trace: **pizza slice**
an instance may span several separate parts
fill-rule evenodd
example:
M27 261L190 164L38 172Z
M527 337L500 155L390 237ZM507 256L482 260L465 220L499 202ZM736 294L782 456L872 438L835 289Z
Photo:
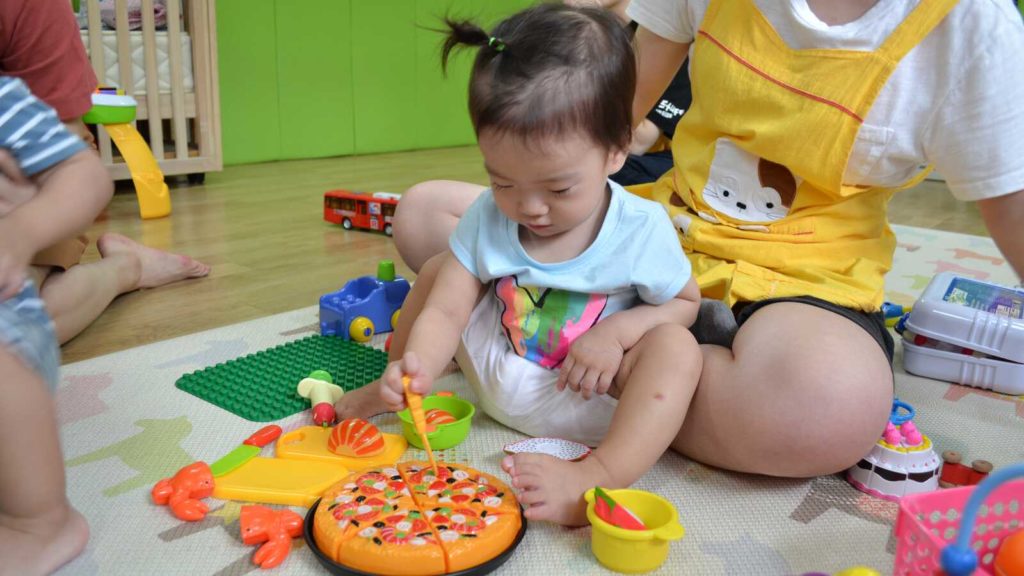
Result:
M437 475L425 462L399 463L399 470L409 486L412 496L435 531L446 556L448 572L455 572L477 566L498 556L512 544L521 527L521 518L519 506L511 490L495 477L457 464L439 464Z
M369 573L394 575L443 574L446 570L445 556L439 542L438 536L416 503L397 469L387 468L382 470L357 473L324 495L314 520L314 536L323 552L348 567Z

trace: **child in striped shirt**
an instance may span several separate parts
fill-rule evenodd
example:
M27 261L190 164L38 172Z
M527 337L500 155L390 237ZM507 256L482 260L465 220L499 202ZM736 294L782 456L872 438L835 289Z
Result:
M86 520L69 504L65 492L65 476L51 391L57 386L59 350L52 323L32 281L27 278L28 263L36 252L86 228L106 205L112 194L113 186L99 158L63 126L54 111L34 97L20 80L0 76L0 146L17 166L0 161L0 187L5 188L0 197L19 199L0 210L0 405L0 537L1 568L13 574L48 574L79 554L89 538Z

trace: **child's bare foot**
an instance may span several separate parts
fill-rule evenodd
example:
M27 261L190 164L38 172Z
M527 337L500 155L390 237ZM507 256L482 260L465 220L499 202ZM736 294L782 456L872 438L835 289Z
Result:
M211 267L188 256L170 253L144 246L120 234L114 233L105 233L97 240L97 246L102 257L121 256L129 256L137 258L139 263L138 279L130 289L150 288L189 278L197 278L205 276L209 273Z
M14 519L0 515L0 558L4 559L0 566L0 576L50 574L79 555L84 548L89 538L89 527L84 517L69 504L60 509L53 511L44 518L26 519Z
M527 508L524 514L529 520L544 520L568 526L581 526L587 523L583 495L585 491L599 485L603 487L610 485L610 476L603 465L593 454L579 462L569 462L542 454L521 453L503 458L502 469L512 477L512 486L518 491L519 499Z
M387 405L382 400L380 394L380 381L376 380L369 384L350 392L346 392L335 405L336 419L340 421L349 418L367 418L388 411Z

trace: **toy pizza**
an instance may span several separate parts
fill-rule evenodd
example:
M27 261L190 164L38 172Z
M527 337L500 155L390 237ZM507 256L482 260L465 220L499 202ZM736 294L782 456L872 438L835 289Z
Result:
M514 545L523 523L519 504L509 487L494 477L459 464L439 463L437 476L427 462L403 462L394 467L353 473L325 492L313 518L312 531L316 546L325 555L344 567L367 573L385 575L442 574L458 572L479 566L497 557Z

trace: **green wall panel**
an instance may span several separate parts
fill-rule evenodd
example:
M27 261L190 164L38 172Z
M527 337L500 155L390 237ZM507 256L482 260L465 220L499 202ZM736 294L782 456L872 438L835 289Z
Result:
M217 34L223 158L225 165L270 160L280 158L280 136L278 112L278 75L276 55L276 18L274 2L243 0L217 0Z
M499 19L535 2L531 0L307 0L298 3L282 0L217 0L220 87L224 164L405 150L471 144L475 142L466 106L469 71L476 51L469 48L453 58L447 79L440 69L440 46L443 36L435 31L444 15L475 20L489 28Z
M463 145L476 143L467 108L467 94L470 69L476 54L476 49L463 49L452 53L446 78L441 69L441 48L445 35L436 31L444 28L442 19L447 15L455 19L471 19L478 22L480 10L476 0L418 0L416 42L417 58L416 81L416 101L419 109L414 121L417 148L424 148Z
M354 97L355 152L368 153L412 149L417 146L412 120L418 108L415 101L416 55L415 0L381 0L372 2L356 0L352 5L352 41Z
M276 3L277 31L277 57L281 158L304 158L348 155L354 152L353 94L350 4L349 0L302 0L301 5L280 1Z

